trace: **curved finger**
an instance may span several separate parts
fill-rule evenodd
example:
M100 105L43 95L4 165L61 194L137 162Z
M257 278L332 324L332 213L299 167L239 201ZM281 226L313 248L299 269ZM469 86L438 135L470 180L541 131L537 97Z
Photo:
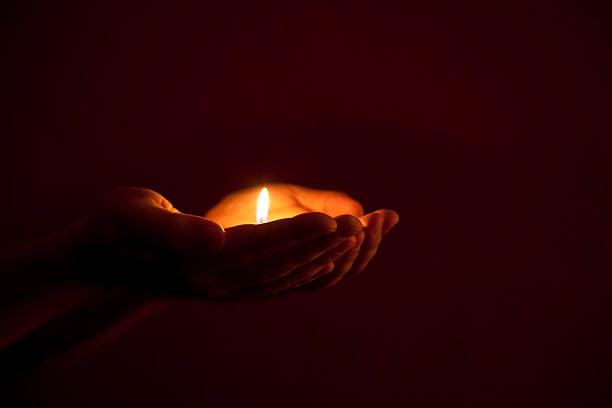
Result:
M142 202L125 204L121 209L121 213L117 220L119 239L130 245L143 246L149 246L180 254L197 255L206 255L220 251L224 244L225 234L221 226L211 221L199 216L181 213L173 209L169 210L162 207L151 201L147 200Z
M351 269L347 272L345 276L353 276L359 274L367 265L375 255L378 249L382 236L382 229L384 221L384 216L376 212L363 216L363 219L366 224L366 229L365 238L361 248L359 254L353 264Z
M298 244L290 248L283 253L267 259L262 262L258 272L253 277L259 282L264 282L278 279L288 274L299 267L315 260L327 252L341 244L346 238L334 233L333 235L318 238Z
M322 213L315 212L301 214L294 217L281 219L258 225L250 224L240 225L226 229L226 243L227 251L237 250L245 247L249 247L260 249L269 252L270 254L296 244L304 240L308 240L335 232L338 228L335 220L327 215Z
M341 244L324 254L315 260L296 269L286 276L270 283L270 286L277 292L286 290L304 281L309 281L313 276L328 275L335 267L335 262L354 247L354 240L349 238L344 240ZM329 264L332 263L333 268L329 269L322 269L321 267Z
M311 290L319 289L331 286L340 281L351 268L358 255L365 236L365 232L361 232L359 235L352 237L352 241L353 245L352 248L334 262L335 266L333 273L331 273L325 276L320 275L316 275L309 279L293 287L302 289Z
M349 214L345 214L334 217L337 224L337 233L344 237L349 237L354 236L360 234L363 230L363 226L359 218Z
M301 282L308 280L316 275L319 276L330 274L334 269L334 261L341 257L354 246L354 242L348 239L338 246L311 262L295 269L292 272L281 278L264 284L246 288L237 291L236 295L240 297L263 297L275 295L293 287Z
M295 245L284 252L271 257L267 256L249 261L245 260L238 260L238 265L235 269L226 270L217 274L208 291L209 296L216 297L224 295L244 287L260 285L284 277L301 266L313 261L342 243L346 239L336 233L329 236L321 237Z
M365 238L365 233L361 232L357 237L357 243L353 249L335 262L335 267L334 272L323 277L315 276L308 281L302 283L303 289L318 289L332 286L338 283L350 271L358 256ZM399 216L395 211L383 209L374 212L382 215L384 219L381 230L381 236L383 236L391 230L399 221ZM364 258L368 259L364 266L356 265L361 271L374 256L380 242L379 240L374 253L370 252L371 255L365 254ZM370 216L364 219L364 224L372 226L372 217Z
M399 222L399 214L395 211L387 209L382 209L374 212L383 215L384 219L382 230L382 235L383 237L388 234L393 227Z

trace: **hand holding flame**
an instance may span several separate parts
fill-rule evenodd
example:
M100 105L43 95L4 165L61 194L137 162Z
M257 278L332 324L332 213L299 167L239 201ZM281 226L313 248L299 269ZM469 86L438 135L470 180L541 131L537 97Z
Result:
M124 188L114 191L106 201L106 205L91 217L79 239L80 250L88 253L82 259L99 259L91 270L98 270L97 278L129 280L138 285L152 283L157 287L169 287L178 280L187 282L196 293L212 299L233 299L268 296L294 289L312 289L331 286L346 276L360 273L375 255L382 237L398 222L398 215L392 210L379 210L364 216L361 205L344 193L311 189L287 184L268 185L270 196L268 215L257 214L259 224L254 224L260 186L229 194L202 217L181 213L166 199L154 191L141 188ZM112 265L135 265L142 273L133 276L124 274L113 278L111 272L118 269Z
M360 273L375 255L382 238L399 220L397 213L391 210L379 210L364 216L362 207L358 202L341 192L312 189L289 184L273 184L264 191L259 186L229 194L204 216L226 228L226 244L230 239L234 228L239 225L253 223L253 214L257 214L257 220L263 219L263 213L255 208L256 203L261 203L261 197L268 197L269 189L269 211L267 219L271 221L278 220L307 220L306 213L312 218L317 217L322 224L326 218L331 227L335 221L337 229L334 233L325 233L321 229L321 234L327 235L329 239L323 248L325 256L321 256L295 272L287 273L281 277L262 284L247 286L235 294L239 296L249 293L254 296L266 296L297 288L313 289L331 286L340 281L343 277ZM243 226L239 228L257 230L258 227L263 233L266 226ZM308 239L292 242L298 248L307 245ZM291 229L291 221L285 221L285 228ZM342 237L334 241L333 236ZM318 266L318 270L314 270L314 266Z

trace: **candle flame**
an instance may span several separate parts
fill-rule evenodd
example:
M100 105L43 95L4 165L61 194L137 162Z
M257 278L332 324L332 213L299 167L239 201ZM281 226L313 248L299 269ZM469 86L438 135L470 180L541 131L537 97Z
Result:
M268 190L265 186L261 191L258 198L256 214L256 223L261 224L267 222L268 217L269 205L269 197Z

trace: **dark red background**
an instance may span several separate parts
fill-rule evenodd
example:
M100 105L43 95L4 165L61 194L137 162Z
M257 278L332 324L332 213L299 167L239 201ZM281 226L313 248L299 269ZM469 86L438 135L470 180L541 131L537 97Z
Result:
M402 218L365 274L329 290L257 302L212 305L186 300L160 311L78 365L32 385L30 398L48 405L105 407L110 405L265 406L605 406L612 401L612 357L610 327L611 90L610 7L603 2L484 2L476 4L351 2L341 4L234 2L219 1L158 5L99 2L5 4L2 15L1 244L14 243L59 227L86 210L103 192L117 185L141 185L160 191L181 210L200 214L229 191L256 183L278 181L343 190L360 200L366 209L395 208Z

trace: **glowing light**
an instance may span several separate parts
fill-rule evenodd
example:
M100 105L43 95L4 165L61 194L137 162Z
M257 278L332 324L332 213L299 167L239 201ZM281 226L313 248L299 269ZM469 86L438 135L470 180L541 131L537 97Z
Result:
M268 217L269 205L269 197L268 190L265 186L261 191L258 198L256 214L256 223L261 224L267 222Z

